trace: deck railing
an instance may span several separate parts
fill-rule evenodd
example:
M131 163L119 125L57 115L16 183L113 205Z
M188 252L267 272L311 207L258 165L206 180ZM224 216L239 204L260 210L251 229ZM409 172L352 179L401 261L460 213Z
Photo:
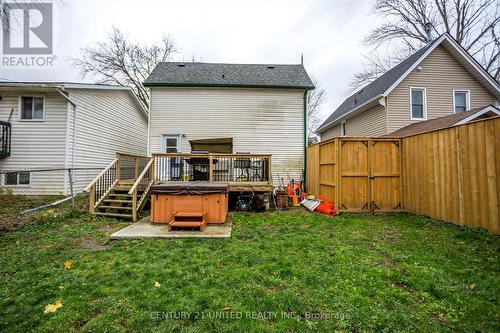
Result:
M0 158L4 158L10 156L11 152L11 123L3 121L0 121Z
M154 160L151 158L143 168L141 174L139 175L129 191L128 194L132 195L133 200L132 205L132 217L134 221L137 219L137 214L140 210L145 202L150 189L154 182L154 163L153 165Z
M117 153L115 158L85 189L89 194L89 212L94 213L96 209L104 198L108 195L115 185L119 184L127 184L131 186L129 193L132 197L132 217L135 222L138 212L141 208L144 202L150 187L153 183L152 174L153 159L149 157L121 153Z
M153 154L154 164L154 180L158 182L183 181L200 181L221 182L236 183L241 182L268 183L272 183L271 170L271 154Z
M95 209L101 202L113 187L118 182L117 175L119 160L115 159L85 188L85 191L89 193L89 212L94 213Z

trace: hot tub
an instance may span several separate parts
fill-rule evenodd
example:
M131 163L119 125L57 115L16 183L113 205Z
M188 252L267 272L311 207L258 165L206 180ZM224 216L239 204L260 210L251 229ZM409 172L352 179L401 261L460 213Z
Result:
M163 184L158 184L151 187L151 223L167 224L174 220L174 214L204 214L207 223L212 224L223 224L226 219L228 208L228 197L229 185L225 183L197 182L171 182Z

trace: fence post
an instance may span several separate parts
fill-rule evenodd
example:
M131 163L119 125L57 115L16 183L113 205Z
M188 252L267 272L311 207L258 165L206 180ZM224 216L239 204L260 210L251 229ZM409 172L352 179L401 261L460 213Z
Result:
M137 189L135 189L132 196L132 218L133 222L136 222L137 218Z
M93 184L90 190L89 195L89 212L93 214L95 211L94 207L95 205L95 198L96 184Z
M74 194L73 181L73 177L72 170L70 167L68 170L68 174L70 190L71 199L72 205L72 209L75 210L75 199Z
M267 169L268 175L267 180L268 184L273 184L272 179L272 155L269 155L266 160L267 160L267 164L268 170ZM279 183L279 180L278 181Z
M213 182L213 157L211 153L209 155L209 181L212 182Z

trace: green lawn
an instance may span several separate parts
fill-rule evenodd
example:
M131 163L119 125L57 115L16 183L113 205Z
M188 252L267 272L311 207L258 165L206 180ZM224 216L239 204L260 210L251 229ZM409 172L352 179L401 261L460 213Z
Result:
M4 225L0 238L0 331L57 331L256 332L411 331L498 331L500 327L500 239L481 231L462 228L420 217L403 214L379 215L347 215L331 218L298 210L260 214L234 214L232 239L145 240L109 241L108 235L127 223L93 217L85 213L71 213L66 208L50 210L31 218L13 219L19 206L28 207L37 203L0 198L0 217ZM44 307L59 300L63 305L52 313L44 313ZM72 269L64 269L64 261L72 262Z

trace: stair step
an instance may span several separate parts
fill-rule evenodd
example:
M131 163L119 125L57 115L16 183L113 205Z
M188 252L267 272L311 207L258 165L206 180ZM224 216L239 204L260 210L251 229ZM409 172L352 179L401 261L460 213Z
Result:
M172 227L201 227L203 224L203 222L201 221L173 221L168 224Z
M110 203L132 203L132 200L128 200L112 199L104 199L103 202Z
M109 193L108 196L124 197L132 197L132 195L120 193Z
M108 209L125 210L132 210L132 207L122 206L99 206L96 208L103 209Z
M120 217L129 219L132 218L132 215L128 214L126 214L112 213L98 212L93 213L96 215L103 216Z
M174 212L174 214L172 214L176 217L198 217L203 218L204 213L200 212Z

